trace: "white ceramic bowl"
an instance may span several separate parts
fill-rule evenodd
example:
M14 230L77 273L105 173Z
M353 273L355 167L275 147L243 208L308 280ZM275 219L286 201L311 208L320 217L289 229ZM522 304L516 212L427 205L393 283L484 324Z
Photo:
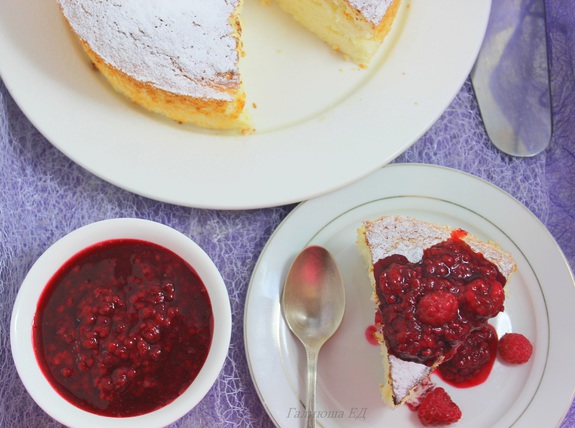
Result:
M221 370L228 352L231 334L231 313L228 293L222 278L212 261L200 247L183 234L165 225L141 219L112 219L94 223L75 230L52 245L35 263L24 280L15 302L11 322L11 344L13 356L18 373L31 396L46 413L66 426L88 428L115 427L161 427L176 421L196 406L213 385ZM80 251L98 242L122 238L148 241L162 246L179 255L195 269L206 287L212 304L214 327L212 343L204 365L196 378L184 393L167 405L157 410L140 416L115 418L100 416L83 410L73 405L59 395L44 376L36 359L32 338L32 327L38 301L45 286L60 267Z

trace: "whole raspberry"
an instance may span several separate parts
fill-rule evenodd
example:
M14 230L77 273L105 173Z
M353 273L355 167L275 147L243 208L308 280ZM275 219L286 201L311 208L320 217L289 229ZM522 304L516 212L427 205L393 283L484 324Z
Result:
M457 297L453 294L447 291L438 291L426 295L421 298L417 306L417 314L420 320L434 327L438 327L454 319L458 312L459 307Z
M512 364L521 364L525 363L530 359L533 350L533 346L527 338L521 334L517 333L506 333L499 341L498 349L501 357L505 362Z
M417 293L420 286L419 279L420 275L418 266L404 265L400 263L392 263L386 270L381 273L379 281L381 286L378 289L378 294L380 301L384 302L391 305L396 304L401 304L404 298ZM407 290L410 292L406 294Z
M485 278L480 278L470 282L463 293L463 298L465 307L478 316L488 318L494 317L504 309L504 302L505 296L503 286L498 281L494 280L489 281Z
M452 401L450 397L444 389L440 387L433 390L426 395L423 400L417 411L418 417L424 426L433 426L450 424L458 421L462 415L461 411L457 405Z

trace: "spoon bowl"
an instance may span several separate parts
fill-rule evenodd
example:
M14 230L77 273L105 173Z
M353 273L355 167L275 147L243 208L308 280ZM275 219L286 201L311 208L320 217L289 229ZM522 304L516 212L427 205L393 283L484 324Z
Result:
M284 317L290 329L302 343L306 351L307 363L307 389L306 412L307 428L315 427L315 405L317 370L317 358L321 347L335 332L342 321L345 308L345 290L343 280L337 264L333 257L325 248L318 246L310 246L301 251L293 262L286 279L281 301Z

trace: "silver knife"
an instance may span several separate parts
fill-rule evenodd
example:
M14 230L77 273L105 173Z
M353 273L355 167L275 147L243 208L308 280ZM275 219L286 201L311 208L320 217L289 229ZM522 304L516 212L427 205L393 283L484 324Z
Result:
M545 13L545 0L492 0L489 22L483 44L470 76L486 131L494 145L502 151L513 156L532 156L544 150L549 144L552 133L552 118Z

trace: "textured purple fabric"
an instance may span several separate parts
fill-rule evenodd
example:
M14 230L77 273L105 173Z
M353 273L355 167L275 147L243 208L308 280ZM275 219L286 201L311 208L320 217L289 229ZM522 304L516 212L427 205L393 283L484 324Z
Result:
M36 405L25 390L14 368L9 346L9 326L12 307L19 285L35 260L53 242L78 227L101 219L127 216L151 219L171 226L189 236L207 251L221 271L230 293L234 322L230 352L222 372L213 388L197 407L177 423L173 427L267 427L272 425L259 400L248 371L243 342L243 314L246 291L256 261L267 239L293 206L247 211L221 211L186 208L158 202L126 192L95 177L65 157L46 140L24 116L0 80L0 396L0 427L54 427L59 426ZM551 55L552 89L554 116L554 137L548 150L534 158L518 159L503 155L492 147L484 131L470 83L466 82L446 111L426 134L398 158L395 162L419 162L443 165L466 171L495 184L521 201L546 225L563 250L571 267L575 267L575 58L575 0L547 0L547 8ZM561 427L575 427L575 407L571 406Z

